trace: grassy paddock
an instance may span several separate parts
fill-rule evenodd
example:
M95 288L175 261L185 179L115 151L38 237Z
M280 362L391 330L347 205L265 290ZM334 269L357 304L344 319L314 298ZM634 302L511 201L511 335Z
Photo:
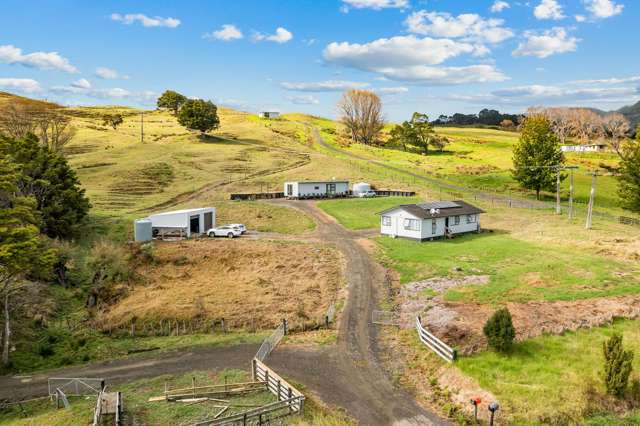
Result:
M440 276L489 275L490 281L488 285L451 288L445 295L446 300L491 304L499 304L507 302L523 302L533 300L571 300L640 293L640 275L631 264L617 262L609 259L563 247L545 246L513 238L508 233L494 233L470 234L450 240L438 240L426 243L383 237L378 237L377 241L383 249L384 260L400 273L402 283Z
M323 211L337 219L340 224L346 228L351 230L374 229L379 227L380 221L379 212L394 206L401 204L410 204L422 201L419 197L379 197L374 198L340 199L319 201L317 204Z
M535 424L540 416L560 412L575 413L579 411L583 402L582 394L587 381L593 381L603 393L604 389L600 376L603 366L602 343L616 331L624 334L624 347L634 350L636 354L640 353L640 325L638 321L619 320L609 327L603 327L569 332L562 336L544 336L516 344L511 355L501 355L494 352L486 352L470 357L463 357L457 361L456 366L466 374L472 377L484 388L492 392L500 402L505 413L514 420L514 424ZM589 424L597 425L612 424L637 424L630 421L638 418L637 414L624 421L613 417L598 417L590 420ZM640 366L640 359L636 356L634 360L634 369L637 377Z

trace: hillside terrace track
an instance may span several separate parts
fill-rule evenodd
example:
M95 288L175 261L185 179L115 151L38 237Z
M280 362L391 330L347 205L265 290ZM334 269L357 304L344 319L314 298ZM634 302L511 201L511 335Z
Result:
M314 202L302 201L274 200L269 203L293 207L312 217L318 226L312 236L325 243L333 244L346 258L345 274L348 285L348 300L340 317L337 346L308 349L284 346L276 349L267 361L273 368L303 384L327 404L345 409L347 414L363 425L447 425L446 421L419 406L413 397L405 391L394 386L380 364L376 328L370 323L372 312L377 307L376 290L382 287L384 272L381 266L375 263L369 254L358 242L363 234L349 231L319 209Z

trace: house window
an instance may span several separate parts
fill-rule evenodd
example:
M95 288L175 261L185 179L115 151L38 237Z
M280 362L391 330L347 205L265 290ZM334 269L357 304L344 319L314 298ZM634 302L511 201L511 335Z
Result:
M474 215L467 215L467 223L475 223L476 221L476 216Z
M391 226L391 217L387 216L382 216L382 225L385 226Z
M432 234L436 234L437 228L437 221L434 219L432 219Z
M420 231L420 221L415 219L404 219L404 228L405 230L416 231Z
M314 190L318 190L321 188L319 186L315 186L314 189Z
M454 225L459 225L460 223L460 216L455 216L453 219Z

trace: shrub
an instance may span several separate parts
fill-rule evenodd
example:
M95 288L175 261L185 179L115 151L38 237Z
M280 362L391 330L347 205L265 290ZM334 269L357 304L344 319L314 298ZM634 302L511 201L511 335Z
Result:
M39 355L44 358L50 357L50 356L54 355L55 351L53 346L49 343L48 342L44 342L38 345L36 350Z
M632 371L632 363L634 355L632 350L625 351L622 344L622 335L617 333L608 340L603 343L604 365L604 375L605 386L608 394L615 396L619 398L623 396L627 388L630 375Z
M98 242L93 246L88 261L89 268L93 271L93 284L96 285L126 282L133 278L134 272L129 260L129 253L121 246L104 240Z
M501 308L494 313L485 324L483 331L488 341L489 346L497 351L504 352L508 351L511 347L515 338L516 333L512 321L511 314L507 308Z

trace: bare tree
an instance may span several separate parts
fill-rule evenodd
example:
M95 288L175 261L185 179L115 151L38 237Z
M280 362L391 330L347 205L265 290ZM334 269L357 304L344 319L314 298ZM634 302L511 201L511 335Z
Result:
M600 115L591 110L583 108L571 109L571 119L573 131L575 135L581 142L583 144L587 143L591 140L600 138L604 135L603 122Z
M342 98L338 104L338 108L340 112L340 118L342 122L348 130L353 141L368 144L375 142L380 132L384 126L384 120L382 114L382 104L380 98L374 93L370 91L353 89L345 92Z
M51 151L60 153L62 149L72 138L75 134L75 129L70 125L71 121L69 117L54 109L44 108L35 112L34 118L37 124L38 135L41 143L49 148Z
M610 139L610 144L619 156L622 156L622 142L629 134L631 127L629 122L623 114L614 113L613 114L609 114L603 117L603 126L607 135Z
M30 133L34 133L36 129L36 123L33 118L34 110L33 106L26 103L18 102L14 102L3 106L0 110L0 131L12 138L19 139L24 137Z

